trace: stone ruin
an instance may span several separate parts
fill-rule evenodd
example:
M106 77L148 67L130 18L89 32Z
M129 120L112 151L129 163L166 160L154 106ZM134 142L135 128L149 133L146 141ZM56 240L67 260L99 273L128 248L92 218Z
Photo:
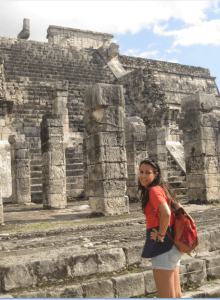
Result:
M0 37L0 133L1 187L0 218L3 223L3 203L12 201L12 203L42 203L44 208L56 209L65 208L69 199L89 199L92 212L106 215L123 214L129 212L129 201L140 201L137 193L138 179L138 167L141 159L145 157L157 159L163 171L163 176L172 186L182 201L186 199L193 203L208 203L219 202L219 151L220 97L218 88L208 69L142 58L120 55L119 45L111 42L113 35L109 34L50 25L47 31L48 43L27 40L30 34L30 21L24 18L24 26L17 39Z

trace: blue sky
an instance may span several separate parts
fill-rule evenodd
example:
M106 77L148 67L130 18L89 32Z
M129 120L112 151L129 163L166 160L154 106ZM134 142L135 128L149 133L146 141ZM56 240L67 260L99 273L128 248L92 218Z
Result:
M220 1L91 1L20 1L0 0L0 36L16 38L22 27L23 18L30 18L31 30L30 40L42 41L46 42L46 31L49 25L54 25L111 33L115 35L113 41L118 43L121 54L148 58L207 68L210 70L211 76L217 77L216 82L220 90Z

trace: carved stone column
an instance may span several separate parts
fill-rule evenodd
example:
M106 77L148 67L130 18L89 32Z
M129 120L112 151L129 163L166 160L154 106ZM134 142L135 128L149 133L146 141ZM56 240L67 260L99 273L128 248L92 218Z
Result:
M48 209L65 208L67 204L66 193L66 183L65 160L65 150L63 140L63 133L62 118L59 114L47 113L43 117L41 124L41 141L42 163L42 171L43 193L43 206Z
M31 202L31 198L30 177L30 167L29 150L25 141L25 135L11 135L8 140L11 145L11 161L12 183L12 203L27 203Z
M88 158L89 193L89 200L92 212L107 215L123 214L129 212L129 207L128 198L125 194L126 189L127 167L125 146L124 123L124 108L123 87L119 85L101 84L96 84L86 90L85 95L85 117L84 115L86 138L86 146Z
M180 121L180 128L183 130L184 146L186 165L186 176L188 188L188 198L190 202L197 203L207 203L220 202L220 184L219 151L219 126L218 119L213 110L216 104L215 96L206 94L197 93L193 95L182 99L182 110L185 112L184 119Z
M166 138L166 128L162 127L155 127L153 128L149 128L147 132L148 148L148 150L149 158L157 160L162 172L162 177L166 182L168 177L167 172L167 157Z
M52 95L52 98L53 112L57 114L60 114L62 119L63 131L64 135L63 138L64 143L66 143L67 144L69 140L69 121L67 104L68 98L68 86L65 82L64 84L56 84L54 87Z
M2 192L2 188L0 185L0 224L3 224L4 222L4 218L3 207Z
M146 127L141 118L137 117L126 117L125 120L125 133L126 143L127 165L128 172L127 187L127 195L129 196L129 200L132 202L140 201L140 198L137 193L138 191L139 169L141 159L148 157L147 148L147 142Z

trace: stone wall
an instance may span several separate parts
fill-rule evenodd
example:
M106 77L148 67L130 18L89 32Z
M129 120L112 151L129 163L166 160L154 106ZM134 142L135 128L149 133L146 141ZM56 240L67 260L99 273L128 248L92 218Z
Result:
M96 49L100 47L105 43L111 44L111 40L114 36L115 35L103 33L85 30L83 30L71 28L62 27L50 25L47 30L47 38L49 43L67 45L75 46L79 49L84 48L91 48Z
M143 67L160 69L164 71L178 73L184 73L193 76L210 76L210 72L209 69L198 67L191 66L175 63L162 61L143 58L126 56L127 55L119 55L119 60L124 67L131 70L131 69Z

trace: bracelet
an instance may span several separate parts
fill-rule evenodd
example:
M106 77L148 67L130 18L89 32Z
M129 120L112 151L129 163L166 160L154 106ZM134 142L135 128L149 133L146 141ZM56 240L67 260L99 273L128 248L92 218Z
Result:
M156 238L156 242L157 242L161 243L165 241L163 240L158 240L158 235Z
M158 231L158 234L159 236L164 237L166 235L161 235Z

